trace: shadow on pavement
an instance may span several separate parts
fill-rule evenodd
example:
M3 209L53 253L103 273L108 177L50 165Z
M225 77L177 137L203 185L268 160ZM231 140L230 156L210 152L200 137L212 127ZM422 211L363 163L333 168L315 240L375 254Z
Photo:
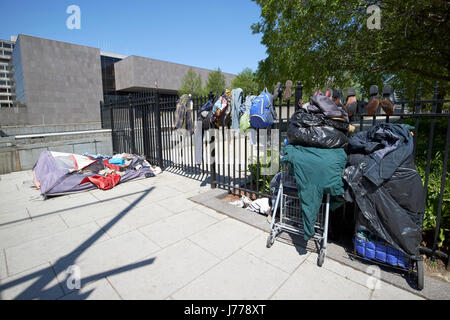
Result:
M36 280L13 299L19 300L28 299L44 298L60 288L60 284L46 288L53 280L57 276L51 266L20 278L0 285L0 293L5 290L34 279ZM61 285L64 285L69 277L69 274L65 272L68 267L76 264L77 258L98 240L106 232L110 229L118 222L135 206L146 196L156 188L152 187L147 190L137 199L105 225L71 252L65 256L58 259L54 264L64 266L63 271L67 275ZM146 260L97 274L81 279L81 286L94 281L102 279L102 278L134 269L143 267L153 263L156 258L151 258ZM92 289L85 293L81 294L79 290L68 293L71 294L70 299L87 299L95 289ZM51 300L56 297L50 297Z

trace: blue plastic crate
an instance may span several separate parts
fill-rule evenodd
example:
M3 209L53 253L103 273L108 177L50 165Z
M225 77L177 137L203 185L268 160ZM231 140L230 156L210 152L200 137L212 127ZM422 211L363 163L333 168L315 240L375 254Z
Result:
M403 253L398 250L387 245L382 242L369 240L361 234L354 235L353 241L357 254L367 259L375 260L384 263L397 267L405 269L409 268L407 261L407 259Z

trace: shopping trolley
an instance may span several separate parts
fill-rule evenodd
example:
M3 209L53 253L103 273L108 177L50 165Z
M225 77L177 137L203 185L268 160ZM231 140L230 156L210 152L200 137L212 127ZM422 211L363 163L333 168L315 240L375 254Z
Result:
M301 205L298 195L298 188L293 172L292 167L290 163L284 163L282 167L279 187L274 208L273 206L270 234L267 240L267 248L271 247L281 232L286 232L303 236L305 232L304 233ZM317 219L315 225L315 232L312 238L315 242L319 253L317 262L318 266L322 266L326 256L328 232L330 194L325 194L326 202L321 205L319 210ZM278 221L276 222L277 215L279 215Z

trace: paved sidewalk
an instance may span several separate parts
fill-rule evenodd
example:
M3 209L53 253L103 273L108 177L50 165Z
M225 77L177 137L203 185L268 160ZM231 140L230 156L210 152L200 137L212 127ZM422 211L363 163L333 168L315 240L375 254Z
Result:
M97 190L41 201L37 200L39 193L28 188L32 179L31 170L0 176L0 299L366 299L422 299L421 297L381 281L377 289L373 288L375 283L368 275L327 258L323 267L317 267L317 254L277 241L269 250L265 246L268 233L188 200L189 198L210 190L209 185L168 172L152 178L124 183L108 191ZM77 289L77 272L81 273L81 289Z

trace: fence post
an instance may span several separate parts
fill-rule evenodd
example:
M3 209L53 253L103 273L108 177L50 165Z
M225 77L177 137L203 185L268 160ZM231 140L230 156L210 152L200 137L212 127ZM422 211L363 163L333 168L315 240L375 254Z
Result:
M299 110L302 107L298 104L300 103L303 104L302 97L303 91L302 93L303 88L300 81L297 81L297 85L295 88L295 111Z
M149 118L148 117L151 111L150 110L152 98L148 93L149 92L144 92L146 93L143 93L142 97L145 102L140 106L138 108L140 111L142 130L143 149L145 157L147 158L151 158L152 152L150 142L151 137L150 136L150 132L151 128L149 122Z
M216 160L215 153L215 129L209 129L210 136L210 140L209 142L211 151L210 156L210 170L211 174L210 175L211 185L211 189L215 189L216 187L216 177L215 158Z
M129 120L130 129L131 145L131 152L132 154L136 154L135 141L134 119L134 115L132 101L132 97L130 93L128 96L128 100Z
M160 98L159 91L160 90L156 89L156 102L155 109L156 141L156 154L158 163L162 171L163 170L164 170L163 158L162 153L162 132L161 119L160 102Z
M113 105L111 104L109 105L110 119L110 127L111 131L112 147L113 153L115 150L115 137L114 126L113 109Z

